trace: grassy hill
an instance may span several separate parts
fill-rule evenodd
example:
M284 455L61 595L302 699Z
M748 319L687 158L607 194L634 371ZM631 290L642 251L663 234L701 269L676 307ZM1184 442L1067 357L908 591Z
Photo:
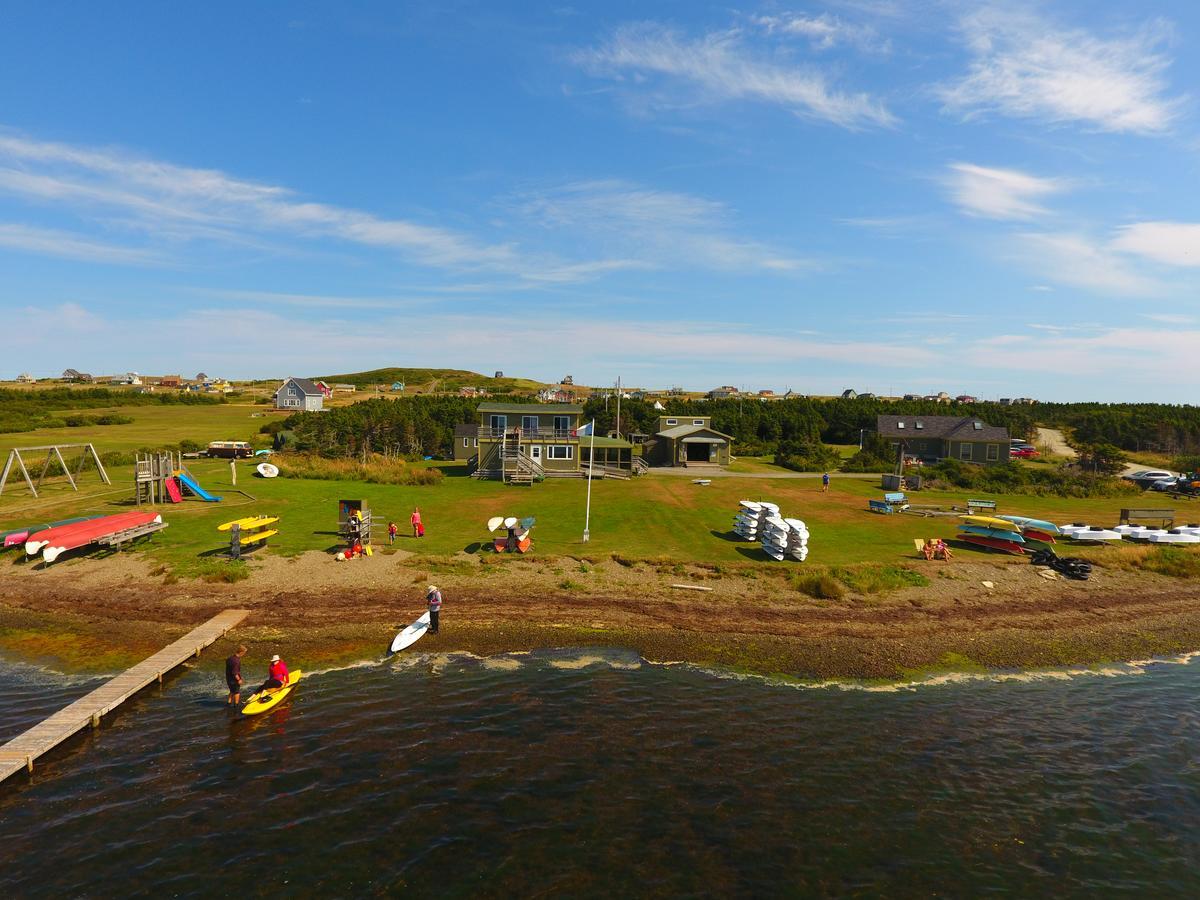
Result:
M464 386L475 386L495 393L536 391L545 386L541 382L513 377L495 378L464 370L427 368L396 368L379 369L356 373L316 376L329 383L344 383L363 388L379 385L390 385L398 381L406 384L406 393L438 391L455 391Z

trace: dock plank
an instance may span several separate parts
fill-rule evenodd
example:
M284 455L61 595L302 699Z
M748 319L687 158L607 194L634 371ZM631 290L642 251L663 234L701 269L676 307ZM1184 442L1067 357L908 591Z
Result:
M244 620L249 613L247 609L227 609L161 650L56 712L0 747L0 782L23 769L32 770L35 760L92 723L93 719L102 717L171 670L199 653Z

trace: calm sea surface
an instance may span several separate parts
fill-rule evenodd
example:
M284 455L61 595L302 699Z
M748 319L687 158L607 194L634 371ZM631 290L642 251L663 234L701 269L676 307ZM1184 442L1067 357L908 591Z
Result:
M1109 897L1132 895L1200 896L1200 663L1147 666L1143 674L950 684L889 692L792 687L649 664L619 651L574 650L487 659L422 656L313 675L282 708L253 720L226 714L220 675L190 670L129 702L98 734L80 737L50 757L32 780L19 777L0 789L0 896L209 896L218 894L344 896L404 893L416 896L828 895ZM0 740L8 738L98 683L0 662Z

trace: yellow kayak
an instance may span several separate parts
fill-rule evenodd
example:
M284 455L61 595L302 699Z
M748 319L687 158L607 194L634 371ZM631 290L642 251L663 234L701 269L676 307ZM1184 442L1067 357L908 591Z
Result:
M1020 534L1020 527L1016 524L1007 520L991 516L971 515L960 516L967 524L999 530L1015 532Z
M248 699L242 710L243 715L257 715L272 709L284 700L291 692L302 676L302 670L291 671L288 683L281 688L257 692Z
M235 524L243 530L262 527L273 524L279 521L278 517L259 515L261 516L248 517L224 523L217 527L217 531L230 531Z
M240 534L239 543L244 545L261 541L278 534L278 530L270 530L253 532Z

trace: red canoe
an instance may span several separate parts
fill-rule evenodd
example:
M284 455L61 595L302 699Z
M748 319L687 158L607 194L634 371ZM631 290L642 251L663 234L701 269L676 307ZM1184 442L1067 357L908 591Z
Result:
M962 541L1016 555L1022 555L1024 551L1021 545L1016 542L974 534L960 533L957 537Z
M1029 539L1047 543L1056 543L1055 536L1051 533L1042 531L1032 528L1027 527L1022 530L1022 534Z
M40 552L49 563L63 552L90 544L102 537L121 531L162 520L156 512L127 512L54 528L38 533L24 545L28 556L36 555Z

